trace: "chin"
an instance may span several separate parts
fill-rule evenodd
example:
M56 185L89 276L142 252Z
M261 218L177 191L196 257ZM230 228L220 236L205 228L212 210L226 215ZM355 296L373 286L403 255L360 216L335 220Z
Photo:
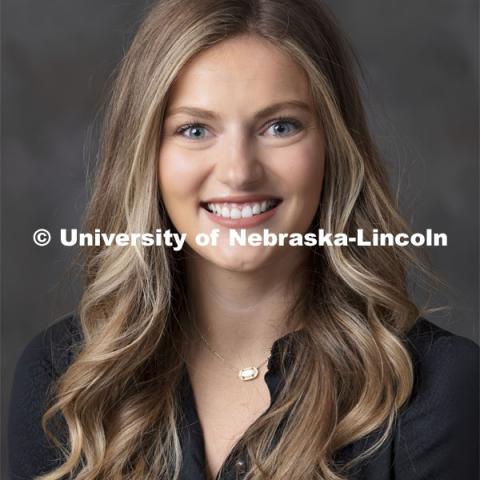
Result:
M272 260L272 247L240 247L234 248L230 247L223 249L215 249L215 251L208 255L208 260L216 266L232 272L252 272L263 267Z

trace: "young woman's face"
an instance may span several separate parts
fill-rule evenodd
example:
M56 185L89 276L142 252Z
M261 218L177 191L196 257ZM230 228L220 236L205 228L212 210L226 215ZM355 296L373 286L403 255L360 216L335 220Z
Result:
M201 257L225 269L236 271L251 271L277 261L285 253L285 247L253 246L230 246L229 229L245 229L246 233L262 233L266 229L273 233L306 233L319 204L323 180L325 149L323 132L315 111L306 75L288 56L261 38L245 35L226 40L195 56L182 70L171 90L164 121L159 159L159 185L166 211L178 232L187 234L187 244ZM208 233L219 228L218 246L198 246L194 237L201 232Z

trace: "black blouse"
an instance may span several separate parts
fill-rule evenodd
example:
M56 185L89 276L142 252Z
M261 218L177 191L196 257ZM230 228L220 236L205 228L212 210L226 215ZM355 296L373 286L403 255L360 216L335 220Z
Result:
M415 366L415 386L409 402L401 411L393 432L375 455L359 465L349 476L349 480L479 480L479 347L472 341L450 333L421 318L408 334L406 342ZM39 334L27 345L17 364L11 396L8 423L8 455L10 480L27 480L51 470L60 464L59 454L44 434L41 425L41 417L45 410L49 385L62 373L73 360L75 343L82 338L77 315L69 314ZM182 467L182 480L206 480L203 436L188 375L185 368L180 387L181 404L184 414L179 428L184 457ZM289 339L287 334L273 344L265 378L274 405L282 383L278 354L282 343ZM341 464L355 457L371 445L381 432L379 430L341 449L335 456L335 461ZM246 463L241 456L230 455L217 480L241 479Z

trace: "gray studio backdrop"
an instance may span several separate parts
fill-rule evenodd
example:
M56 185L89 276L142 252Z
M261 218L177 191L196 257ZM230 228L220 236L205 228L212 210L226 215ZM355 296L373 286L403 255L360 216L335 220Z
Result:
M32 244L32 233L40 226L57 232L60 227L78 227L87 196L85 185L86 167L90 153L86 144L108 77L120 58L148 2L139 0L7 0L3 2L2 29L2 156L3 160L2 191L2 425L6 426L6 415L14 367L21 351L33 335L73 308L78 297L78 285L65 274L73 253L55 241L43 249ZM478 192L477 6L475 0L402 0L329 0L328 4L337 16L363 64L367 87L365 93L372 129L384 155L395 187L400 181L402 205L416 232L428 228L448 234L449 246L429 249L435 270L450 286L450 291L434 298L437 303L451 305L451 312L430 318L451 331L476 339L478 335Z

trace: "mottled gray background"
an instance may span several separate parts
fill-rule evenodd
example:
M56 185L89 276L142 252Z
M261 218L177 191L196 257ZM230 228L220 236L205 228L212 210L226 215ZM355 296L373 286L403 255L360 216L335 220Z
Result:
M6 425L5 419L13 370L21 350L33 335L73 308L79 292L75 280L69 281L65 273L73 252L55 242L44 248L35 247L31 234L41 226L57 232L60 227L78 227L86 197L85 180L88 151L86 141L103 94L107 78L123 53L144 9L150 2L137 0L6 0L2 6L2 283L2 425ZM478 338L478 85L477 6L474 0L393 1L389 0L329 0L329 4L349 37L363 65L367 86L366 97L373 131L388 163L394 185L400 184L403 208L415 231L423 231L427 228L448 233L449 247L428 249L435 269L451 289L435 297L437 303L451 305L450 313L430 317L439 325L474 339Z

